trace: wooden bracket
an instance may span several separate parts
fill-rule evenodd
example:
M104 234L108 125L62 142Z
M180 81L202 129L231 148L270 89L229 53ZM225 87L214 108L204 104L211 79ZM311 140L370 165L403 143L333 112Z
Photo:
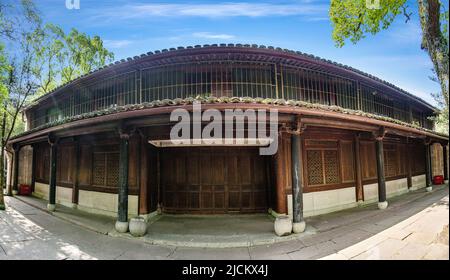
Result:
M54 135L50 133L49 135L48 133L48 142L51 146L56 145L58 144L59 140L59 138Z
M372 132L373 136L374 137L376 141L382 141L384 138L386 134L386 129L384 127L380 127L378 131L374 132Z
M117 131L119 135L120 139L129 140L129 139L133 133L134 133L138 130L134 127L128 127L124 125L122 124L124 123L119 123L117 130Z
M288 134L299 135L303 134L306 128L306 126L305 124L301 122L299 115L296 119L295 123L291 123L286 125L285 129Z
M427 146L432 144L432 139L428 137L424 139L424 144Z

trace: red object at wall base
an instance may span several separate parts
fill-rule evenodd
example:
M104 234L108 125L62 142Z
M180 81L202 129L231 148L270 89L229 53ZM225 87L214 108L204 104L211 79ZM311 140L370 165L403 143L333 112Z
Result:
M444 184L444 177L441 175L437 175L439 176L434 176L433 179L433 184L436 185Z
M31 186L27 185L25 185L21 184L19 187L19 195L26 195L24 196L31 195L32 193Z

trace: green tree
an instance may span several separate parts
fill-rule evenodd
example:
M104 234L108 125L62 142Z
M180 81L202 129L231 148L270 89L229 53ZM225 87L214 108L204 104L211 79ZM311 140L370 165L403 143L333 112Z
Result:
M36 87L35 80L31 72L31 66L34 55L32 51L31 43L33 39L32 33L41 26L41 21L36 8L31 0L23 0L19 3L9 4L0 3L0 34L5 42L1 49L0 56L0 82L2 90L2 107L0 113L0 210L5 208L3 196L3 192L5 185L4 158L5 160L6 145L14 130L20 112L29 96L33 94Z
M33 46L36 55L33 67L35 75L39 80L41 85L40 94L45 94L51 91L62 83L67 83L81 75L85 74L113 60L114 56L112 52L110 52L103 46L103 42L99 36L91 37L84 33L80 32L74 28L67 34L58 26L51 24L47 24L41 29L36 30L33 35L35 38Z
M0 104L5 104L4 102L7 98L7 94L6 79L8 72L8 66L6 58L4 51L4 46L2 42L0 42ZM0 210L4 210L5 208L3 193L3 188L4 187L0 186ZM4 106L0 106L0 115L4 117L2 117L2 122L5 118L5 110ZM4 169L1 169L0 179L3 183L5 174L4 173ZM0 163L0 167L3 167L3 163ZM1 137L4 133L2 130L1 135ZM2 157L1 160L4 161L4 157ZM2 124L2 128L4 127Z
M7 148L7 143L12 136L23 131L24 127L20 115L25 106L38 96L51 92L56 87L107 63L113 59L113 54L103 47L103 40L98 36L91 37L73 28L67 35L59 26L51 24L44 24L41 19L40 14L31 0L23 0L19 3L5 4L0 0L0 39L5 40L5 47L0 43L0 101L3 105L0 112L0 159L5 159L5 152L10 152ZM4 171L4 160L0 160L0 209L4 208L3 193L6 183Z
M65 83L70 81L81 75L88 73L94 69L99 67L108 62L112 61L114 57L113 53L108 51L107 49L103 47L103 42L99 36L95 36L91 37L73 28L68 34L64 34L61 29L58 33L61 37L64 46L60 62L61 69L60 70L62 83Z
M369 9L367 3L374 3L377 1L355 0L331 0L330 12L329 13L333 27L332 37L338 47L342 47L348 38L352 43L356 43L368 34L376 34L381 30L389 28L389 27L397 16L404 15L407 22L412 15L407 4L407 0L379 0L379 8ZM442 109L436 120L441 127L448 127L449 86L448 73L448 34L448 14L443 3L438 0L417 0L418 10L422 32L422 41L421 48L427 52L433 64L433 71L435 75L435 80L440 83L441 92L432 94Z

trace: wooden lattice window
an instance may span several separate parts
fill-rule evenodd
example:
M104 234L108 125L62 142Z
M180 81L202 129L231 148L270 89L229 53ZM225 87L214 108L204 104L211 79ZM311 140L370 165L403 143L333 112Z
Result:
M92 184L96 186L114 187L118 187L119 175L119 152L94 152L93 155Z
M311 140L306 140L306 161L308 185L311 186L324 185L337 184L341 183L340 166L338 143L337 141L327 141L321 140L317 141Z
M333 184L340 183L339 166L338 155L338 151L336 150L324 150L323 153L325 169L325 183L328 184Z
M322 151L316 150L309 150L311 151L307 151L307 164L308 184L311 185L321 185L324 183L323 172Z

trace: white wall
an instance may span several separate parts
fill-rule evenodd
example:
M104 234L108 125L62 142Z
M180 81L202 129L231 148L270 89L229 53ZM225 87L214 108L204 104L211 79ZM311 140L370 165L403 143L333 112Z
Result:
M356 193L354 187L325 191L305 193L303 195L304 217L319 215L333 212L358 206L356 199ZM408 192L407 178L403 178L395 180L386 181L386 193L388 199ZM378 183L363 185L364 193L364 204L376 202L378 201ZM425 187L425 175L412 176L412 186L411 190L414 190ZM288 195L288 213L292 218L292 195Z
M426 175L424 174L416 176L414 176L412 178L412 186L411 190L415 190L420 189L426 187Z
M80 190L79 193L78 209L89 212L99 214L117 217L118 201L118 195L116 194ZM128 195L128 216L136 216L138 213L138 195Z
M49 196L49 186L48 184L38 183L40 182L35 182L35 185L33 195L40 198L47 200L48 200Z
M337 211L357 206L356 199L355 187L348 187L350 188L345 188L333 190L315 192L303 193L303 204L304 212L303 210L304 217L319 215ZM292 218L292 195L288 195L288 213Z
M83 211L116 217L117 216L118 202L118 195L114 194L90 191L79 190L79 200L77 208ZM56 195L56 203L70 207L72 206L72 189L57 186ZM49 185L36 182L35 187L34 196L47 200L49 196ZM137 216L138 212L138 195L128 195L128 205L129 203L128 212L129 216Z
M32 180L32 168L33 148L29 145L22 147L19 152L19 169L18 180L18 184L23 184L30 185Z
M402 178L396 180L386 181L386 194L387 198L394 197L408 192L407 178ZM364 203L369 203L378 201L378 183L373 183L375 184L364 185ZM425 182L424 180L425 176L423 175L412 177L412 186L411 190L415 190L414 185L424 187ZM424 177L422 181L422 176ZM422 185L423 182L423 186Z

